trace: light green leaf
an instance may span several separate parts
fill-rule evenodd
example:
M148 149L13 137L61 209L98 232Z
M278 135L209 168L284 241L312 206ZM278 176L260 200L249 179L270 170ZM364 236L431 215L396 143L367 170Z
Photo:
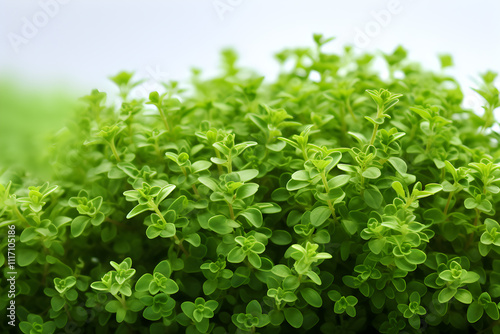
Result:
M258 176L259 172L257 169L245 169L247 170L242 170L234 173L237 174L242 182L247 182L253 179Z
M485 308L484 308L488 316L494 320L499 320L500 317L499 310L496 303L492 302L491 302L487 304Z
M86 216L77 216L71 223L71 234L73 237L77 237L81 235L89 223L90 222L90 218Z
M420 264L424 262L425 262L426 258L427 258L425 253L423 251L416 249L412 249L409 255L408 254L405 258L409 263L414 264Z
M253 195L258 191L259 185L255 183L249 183L243 185L236 190L236 198L239 199L243 199L249 197Z
M310 216L311 224L316 227L320 226L330 217L331 213L329 207L325 206L319 206L312 211Z
M376 179L380 177L381 175L381 170L375 167L368 167L362 174L362 176L369 179Z
M213 293L217 288L218 283L217 279L209 280L211 279L207 280L206 280L203 285L203 292L207 295L209 295Z
M233 229L230 225L230 220L225 217L225 216L221 215L217 215L209 219L208 223L210 228L215 232L222 235L230 233L234 230Z
M150 210L152 210L148 204L140 204L136 206L127 214L126 218L129 219L143 212Z
M477 302L473 302L473 303L469 305L467 312L467 319L469 323L474 323L478 321L482 316L484 312L484 308Z
M457 291L457 289L446 287L441 290L438 296L438 299L440 303L445 303L449 301L450 299L454 297Z
M462 289L458 289L455 295L455 298L459 301L465 304L470 304L472 301L472 295L468 290Z
M396 181L392 183L392 188L396 191L397 195L403 198L405 198L406 194L402 184L398 181Z
M275 230L274 232L273 230L270 240L274 243L278 245L287 245L291 243L292 241L292 237L290 233L284 230Z
M344 228L350 235L354 235L357 232L358 226L356 222L349 220L342 219L341 223Z
M153 280L153 276L151 274L147 273L146 273L136 282L135 289L138 291L147 291L149 290L149 286L152 280Z
M187 236L183 237L185 238L183 239L195 247L199 247L201 243L201 239L200 235L196 233L192 233Z
M28 266L29 265L34 262L34 261L37 257L39 253L37 251L30 249L18 249L20 250L16 253L17 257L17 264L22 267Z
M370 188L365 190L363 194L364 200L365 200L367 205L374 209L378 209L382 204L383 199L382 195L377 188Z
M299 328L302 326L303 322L303 316L301 312L297 309L293 307L289 307L284 309L284 312L285 318L290 325L295 328Z
M245 259L246 255L242 250L241 247L234 247L229 253L227 257L228 262L235 263L241 263Z
M218 186L216 182L212 179L208 177L199 177L198 179L202 184L206 186L211 190L213 191L217 191L218 190Z
M257 300L251 300L253 301L249 302L246 308L246 312L247 314L251 314L255 316L262 314L262 308L260 304Z
M254 267L258 269L260 268L262 264L260 256L255 253L251 252L252 253L248 253L248 260L250 264Z
M155 204L158 205L177 187L174 185L169 184L161 188L161 189L155 200Z
M247 219L249 223L250 223L257 228L262 226L263 220L262 214L261 211L255 208L249 208L245 210L239 213L239 214Z
M395 157L390 157L388 160L389 162L396 170L398 172L401 174L406 174L407 170L407 165L403 159Z
M320 294L315 290L311 288L305 288L300 291L302 296L307 303L312 306L318 308L322 306L322 300Z

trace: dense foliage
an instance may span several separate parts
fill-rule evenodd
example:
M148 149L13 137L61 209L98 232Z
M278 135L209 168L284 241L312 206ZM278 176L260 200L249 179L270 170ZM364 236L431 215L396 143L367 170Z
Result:
M341 54L326 53L321 46L331 40L315 34L315 49L288 49L276 55L282 69L274 83L237 66L235 52L223 51L223 74L207 81L195 70L189 91L176 82L164 83L164 92L151 92L148 100L133 98L134 87L141 83L125 71L111 78L121 91L115 102L96 89L84 98L72 121L54 136L47 157L54 174L50 180L41 180L19 168L3 168L0 179L0 222L2 237L0 260L6 277L7 231L15 225L17 268L17 315L22 333L239 333L345 333L378 331L382 333L464 331L499 332L500 264L500 228L496 208L500 202L500 153L493 111L500 105L493 72L485 73L477 92L486 100L482 116L462 107L463 95L458 83L445 72L452 58L441 56L442 71L435 73L407 60L405 50L399 46L391 55L357 54L348 46ZM387 78L374 71L372 64L383 59L387 63ZM0 309L8 307L7 288L3 283L1 290ZM10 328L3 319L1 329Z

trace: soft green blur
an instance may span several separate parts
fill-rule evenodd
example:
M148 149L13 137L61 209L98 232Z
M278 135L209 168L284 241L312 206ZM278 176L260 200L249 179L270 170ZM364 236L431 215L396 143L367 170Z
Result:
M39 177L46 176L50 170L48 162L44 158L47 154L49 147L49 137L63 127L72 110L71 99L68 93L59 88L53 87L28 88L20 82L10 78L0 80L0 171L9 168L25 170Z

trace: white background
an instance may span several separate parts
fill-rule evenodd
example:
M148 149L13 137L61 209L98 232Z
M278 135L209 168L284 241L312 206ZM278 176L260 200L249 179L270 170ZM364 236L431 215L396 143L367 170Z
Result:
M451 71L466 87L470 87L479 74L489 69L498 71L500 55L500 1L492 1L369 0L362 1L294 0L163 0L159 1L101 0L52 0L28 1L0 0L0 73L10 73L23 82L35 85L61 82L84 94L91 88L110 89L106 78L122 70L131 70L152 82L160 80L188 80L191 67L195 66L210 74L217 70L220 48L232 45L240 53L242 66L254 68L271 79L277 74L277 64L272 55L284 47L312 46L312 34L317 32L338 37L331 48L338 51L346 44L354 45L358 51L392 51L399 43L410 51L410 58L422 62L429 68L438 69L437 53L452 53L456 65ZM360 43L360 35L369 33L368 42ZM36 30L26 28L32 24Z

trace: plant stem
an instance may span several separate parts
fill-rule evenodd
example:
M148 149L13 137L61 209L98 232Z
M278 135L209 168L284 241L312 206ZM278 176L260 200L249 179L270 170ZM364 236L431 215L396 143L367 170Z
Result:
M174 243L181 249L186 256L189 256L190 255L184 247L183 248L182 242L177 236L175 233L174 236L172 238L174 239ZM168 224L167 223L161 212L156 204L151 200L150 199L150 204L153 208L156 213L160 218L164 224Z
M122 305L124 309L127 309L126 305L126 301L123 295L120 297L117 296L119 295L112 294Z
M121 160L116 149L116 147L114 141L114 137L113 140L112 138L110 142L109 140L109 144L115 158L119 163Z
M42 285L47 286L47 282L46 280L48 273L48 269L49 269L47 260L44 265L43 275L42 278L42 282L41 280ZM46 257L48 254L48 250L44 245L43 252ZM45 237L44 240L46 239Z
M472 244L475 233L474 231L472 232L471 232L465 246L465 249L468 249L470 246ZM480 216L480 212L476 207L475 209L476 215L475 219L473 223L474 226L478 226L477 225L479 221Z
M181 240L175 235L173 236L174 240L174 241L181 251L188 257L190 256L189 252L185 249L183 245L182 240Z
M67 304L65 302L64 306L65 312L67 314L68 320L69 318L72 322L73 320L73 318L71 316L70 312L69 312Z
M168 132L170 132L170 128L166 117L161 107L159 106L157 106L158 109L161 116L163 122Z
M308 161L309 159L308 160L307 150L306 148L302 148L303 157L304 161Z
M228 206L230 214L231 219L234 220L235 220L235 217L233 208L232 204L228 202Z
M232 173L232 160L231 153L229 153L229 155L227 157L227 163L228 173Z
M350 98L347 98L346 101L346 107L352 117L354 121L357 121L357 118L354 113L350 104Z
M155 143L154 147L155 151L161 161L162 157L161 151L158 144L158 138L155 138Z
M328 198L327 203L328 205L332 214L332 218L333 217L335 223L337 223L337 218L335 213L335 209L332 202ZM329 188L325 173L324 170L321 174L322 179L325 190L328 195L330 189Z
M218 172L219 170L219 175L222 175L223 173L223 171L221 165L217 164ZM220 159L221 158L220 154L218 150L214 148L216 155L216 157Z
M426 146L425 153L427 154L429 151L431 147L432 141L432 136L430 136L426 142Z
M201 197L195 184L194 183L191 185L194 192L196 196ZM185 167L183 166L181 166L181 169L183 173L187 180L187 172Z
M23 215L22 215L17 207L18 206L14 204L11 206L14 212L19 219L20 220L25 223L28 227L32 227L31 226Z
M477 209L475 209L476 213L476 215L473 225L476 226L477 226L477 224L479 220L480 215L480 211Z
M448 198L445 208L443 212L443 213L446 217L448 211L451 200L454 193L453 191L449 194Z
M376 138L376 134L378 130L379 124L375 124L374 127L370 142L370 145L373 145Z
M344 105L341 105L340 109L341 111L341 123L342 133L345 137L345 135L347 132L347 124L345 120L345 109Z
M132 143L133 140L133 134L132 125L133 119L132 117L127 121L127 125L129 136L129 138Z

